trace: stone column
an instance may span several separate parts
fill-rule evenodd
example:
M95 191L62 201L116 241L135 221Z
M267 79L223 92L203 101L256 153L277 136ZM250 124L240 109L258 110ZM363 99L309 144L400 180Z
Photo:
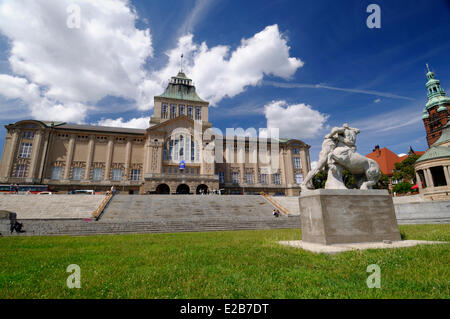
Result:
M91 135L89 138L88 151L86 163L86 168L84 176L84 180L89 180L90 178L90 172L92 164L94 153L95 140L95 136Z
M131 165L131 161L132 145L131 140L127 140L126 148L125 167L125 172L123 173L122 180L128 180L128 173Z
M6 166L6 176L4 176L8 178L11 176L11 172L13 165L14 160L17 152L17 147L19 135L19 131L15 129L14 131L13 129L13 133L11 141L9 154L3 154L3 156L9 156L7 157Z
M70 176L71 167L72 163L74 150L75 142L75 135L70 135L70 137L68 149L66 156L66 157L65 169L63 179L65 180L69 180Z
M427 172L426 173L428 177L429 182L426 184L430 187L434 187L434 183L432 175L430 170L429 168L423 171Z
M37 170L39 156L41 151L42 131L37 131L34 136L32 147L31 161L29 173L28 171L28 178L31 179L35 179L36 177L36 168Z
M44 178L45 171L44 173L44 171L47 166L47 160L49 144L49 139L51 138L51 134L48 130L46 135L45 133L43 136L44 140L44 144L42 148L40 165L38 175L37 173L37 178L40 179Z
M104 180L107 181L111 180L110 179L111 163L112 165L113 154L114 142L112 137L110 137L108 141L107 155L105 173Z
M443 166L443 169L445 176L446 181L446 185L449 186L450 184L450 175L448 171L448 166Z
M416 176L417 184L420 190L421 188L422 190L422 184L420 176L416 171Z

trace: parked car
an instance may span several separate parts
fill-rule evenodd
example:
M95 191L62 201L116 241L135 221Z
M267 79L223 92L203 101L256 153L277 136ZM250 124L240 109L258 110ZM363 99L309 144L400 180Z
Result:
M281 192L277 192L272 196L286 196L285 193Z
M52 195L53 193L54 192L45 191L47 192L42 192L36 194L38 195Z
M68 194L79 195L95 195L95 191L93 190L72 190L71 192L70 190Z

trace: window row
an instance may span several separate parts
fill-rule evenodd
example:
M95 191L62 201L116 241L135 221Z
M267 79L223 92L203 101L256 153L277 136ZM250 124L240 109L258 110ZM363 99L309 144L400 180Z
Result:
M71 180L78 181L83 179L84 175L84 168L76 167L72 169L72 173ZM53 167L51 177L52 180L61 180L63 175L63 167ZM104 172L103 168L93 168L93 181L99 181L103 180L103 172ZM112 181L121 181L123 176L123 171L125 170L118 168L120 169L112 169ZM139 181L141 178L141 173L139 169L132 169L130 172L130 181Z
M200 175L200 168L196 167L184 167L186 168L182 170L175 166L170 166L166 167L163 167L163 170L162 170L164 174L177 174L196 175Z
M254 174L252 173L246 173L245 178L245 182L248 184L253 184L254 182ZM281 180L279 172L278 173L272 174L272 178L273 184L281 184ZM233 172L232 175L232 183L237 184L239 184L239 180L240 175L239 172ZM268 184L268 174L261 174L259 175L260 179L260 184ZM303 181L303 174L299 173L295 175L296 183L297 184L301 184ZM218 172L219 179L219 183L224 183L225 181L225 176L224 172Z
M252 173L246 173L245 176L245 183L250 184L254 184L254 174ZM240 173L238 172L232 172L232 183L235 184L239 184L240 182ZM277 184L277 185L281 184L281 178L279 173L274 173L276 174L272 174L272 180L273 184ZM261 174L260 173L259 178L261 184L268 184L268 174ZM219 172L219 181L220 183L224 183L224 174L223 172Z
M195 111L195 120L201 120L202 116L201 115L201 107L198 106L196 107L188 105L187 107L184 105L171 104L169 110L169 105L167 104L162 104L161 113L161 118L166 119L170 116L171 120L172 118L176 118L178 116L185 115L189 118L194 119L194 109Z

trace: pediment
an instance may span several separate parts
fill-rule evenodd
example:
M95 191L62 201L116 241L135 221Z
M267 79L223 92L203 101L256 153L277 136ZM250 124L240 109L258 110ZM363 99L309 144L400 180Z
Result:
M148 133L164 132L166 133L171 132L175 129L180 128L185 128L190 130L193 129L195 124L193 120L184 115L182 115L177 117L158 124L150 127L149 129L148 127Z

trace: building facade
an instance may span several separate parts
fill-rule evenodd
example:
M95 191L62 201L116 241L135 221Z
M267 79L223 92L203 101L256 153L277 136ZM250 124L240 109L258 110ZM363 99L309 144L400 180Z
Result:
M198 96L192 81L181 72L173 77L162 95L154 97L154 113L147 129L134 129L70 124L62 122L25 120L5 126L7 131L0 167L0 184L43 184L62 192L81 189L107 190L113 185L121 192L147 194L188 193L195 194L221 189L226 193L247 194L263 192L270 194L281 193L288 195L298 195L303 178L310 169L309 145L300 140L276 138L259 139L233 136L220 136L214 132L208 118L209 103Z
M443 127L441 137L417 160L415 164L416 178L418 182L420 193L427 198L435 200L444 199L448 199L450 196L450 121Z
M448 114L449 116L448 109L450 106L450 99L440 85L440 81L435 78L435 73L429 70L428 66L427 64L428 71L426 75L428 80L426 84L428 101L427 101L425 109L423 111L423 120L426 132L426 136L428 145L430 147L440 138L443 127L447 124Z

